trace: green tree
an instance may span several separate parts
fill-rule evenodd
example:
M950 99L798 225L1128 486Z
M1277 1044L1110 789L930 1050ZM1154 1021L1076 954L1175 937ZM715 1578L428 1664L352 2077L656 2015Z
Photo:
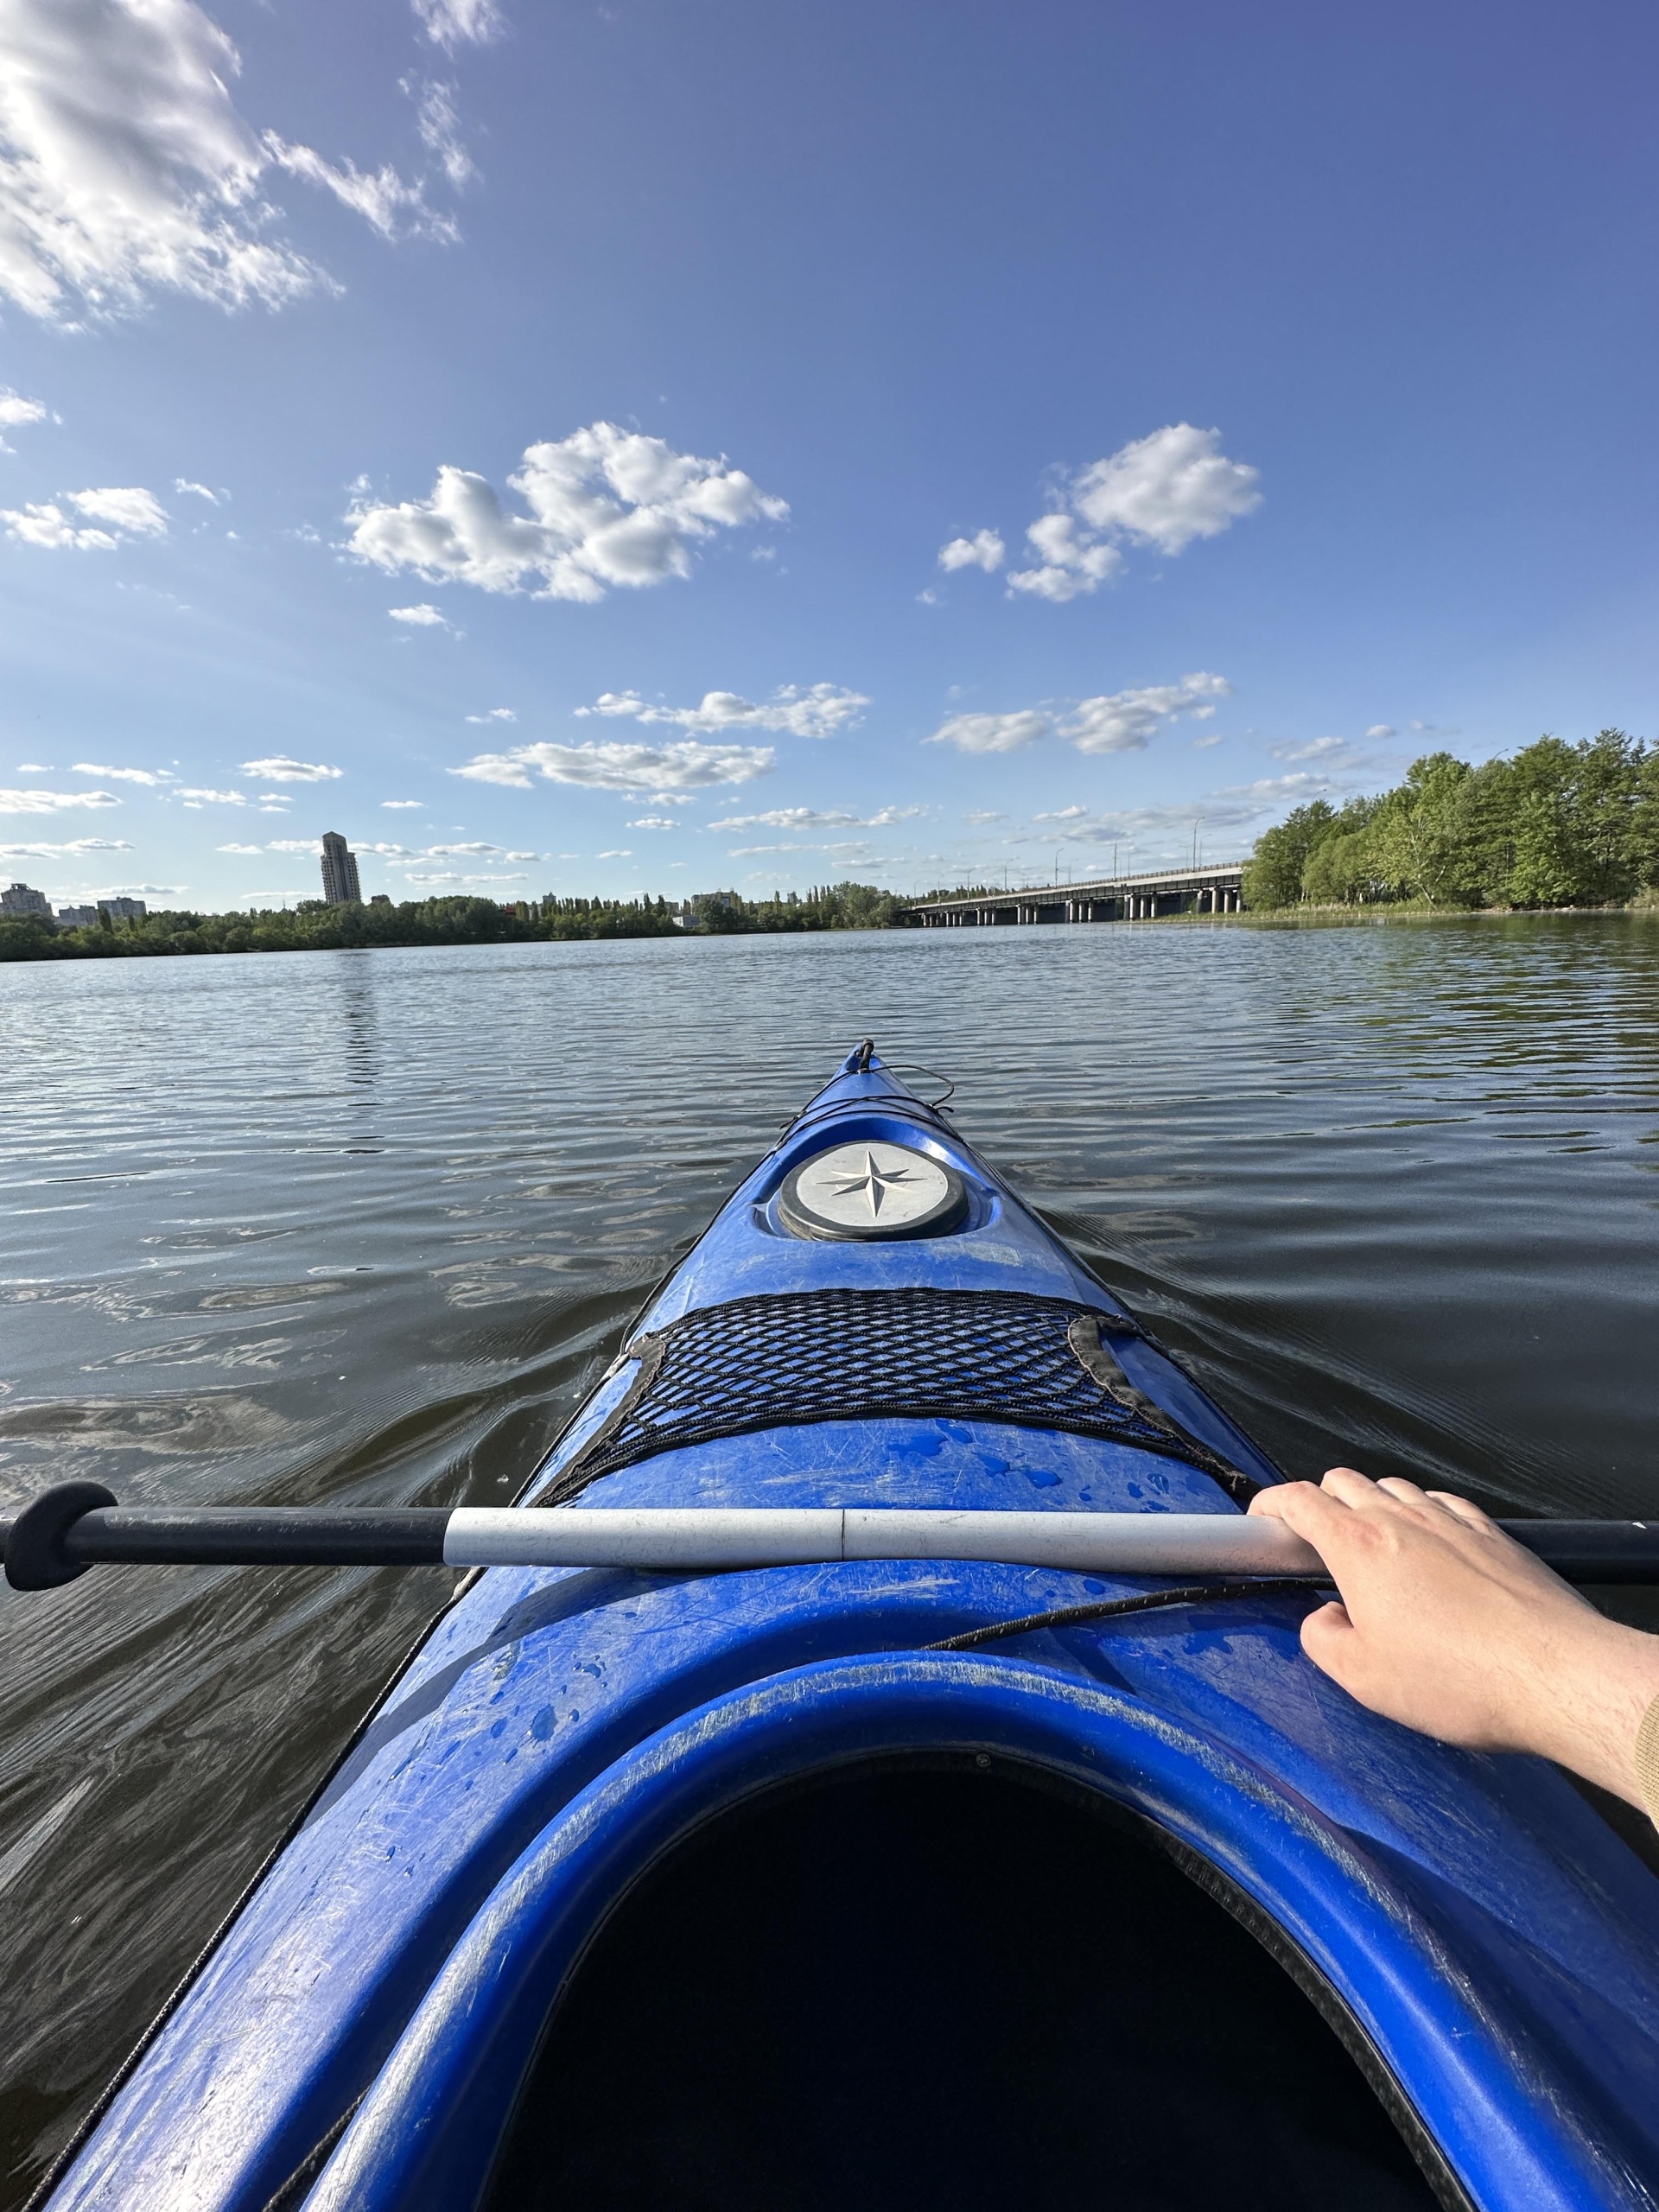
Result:
M1319 798L1294 810L1282 823L1263 833L1243 874L1243 905L1251 909L1270 909L1295 904L1303 895L1303 874L1311 855L1320 842L1334 830L1338 817L1327 802Z

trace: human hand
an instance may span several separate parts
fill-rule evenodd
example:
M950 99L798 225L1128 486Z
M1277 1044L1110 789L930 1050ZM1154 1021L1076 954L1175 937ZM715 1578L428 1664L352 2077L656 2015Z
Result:
M1351 1468L1332 1469L1319 1486L1297 1482L1259 1491L1249 1511L1280 1520L1320 1553L1341 1596L1308 1616L1300 1632L1306 1654L1363 1706L1442 1740L1473 1748L1535 1751L1642 1806L1634 1754L1643 1713L1659 1693L1659 1638L1609 1621L1468 1500L1392 1478L1376 1484Z

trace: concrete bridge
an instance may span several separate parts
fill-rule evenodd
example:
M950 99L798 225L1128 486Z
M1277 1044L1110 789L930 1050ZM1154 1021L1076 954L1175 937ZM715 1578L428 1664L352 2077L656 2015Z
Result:
M1184 912L1226 913L1241 910L1243 861L1120 876L931 900L907 910L908 925L926 927L1105 921L1147 918Z

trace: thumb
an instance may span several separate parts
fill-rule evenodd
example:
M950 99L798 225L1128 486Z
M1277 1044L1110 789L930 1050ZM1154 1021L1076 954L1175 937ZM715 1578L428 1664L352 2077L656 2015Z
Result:
M1316 1666L1345 1688L1357 1656L1358 1634L1344 1604L1332 1600L1308 1615L1301 1625L1300 1638L1304 1652Z

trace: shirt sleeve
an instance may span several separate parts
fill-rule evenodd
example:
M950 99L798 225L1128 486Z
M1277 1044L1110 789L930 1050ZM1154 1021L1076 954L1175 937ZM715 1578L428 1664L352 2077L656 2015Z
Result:
M1645 1808L1650 1818L1659 1825L1659 1696L1648 1707L1638 1732L1636 1756L1637 1774Z

